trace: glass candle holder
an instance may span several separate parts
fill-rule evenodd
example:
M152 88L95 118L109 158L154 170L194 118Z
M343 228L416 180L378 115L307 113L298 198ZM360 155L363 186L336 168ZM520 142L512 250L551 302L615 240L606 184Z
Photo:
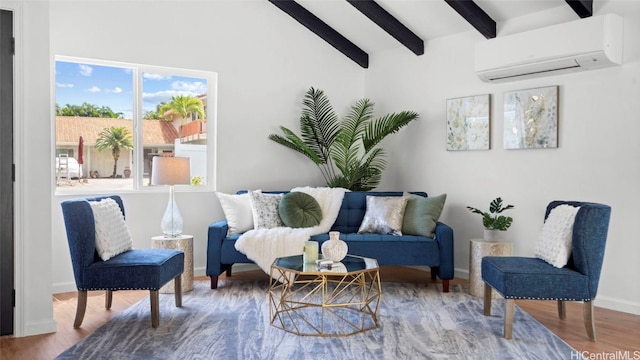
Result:
M318 259L319 247L318 242L314 241L306 241L304 247L303 257L303 261L306 263L313 263Z

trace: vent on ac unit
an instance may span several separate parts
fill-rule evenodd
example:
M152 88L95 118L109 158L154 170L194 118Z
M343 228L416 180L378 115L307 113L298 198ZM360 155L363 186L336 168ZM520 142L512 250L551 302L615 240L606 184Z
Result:
M475 54L475 72L483 81L492 82L508 81L576 71L597 69L622 64L623 30L623 19L619 15L609 14L572 21L548 27L483 41L477 44Z

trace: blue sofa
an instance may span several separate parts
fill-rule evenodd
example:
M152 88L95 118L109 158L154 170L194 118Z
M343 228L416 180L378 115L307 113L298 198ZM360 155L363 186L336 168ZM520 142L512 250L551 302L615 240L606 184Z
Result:
M435 238L421 236L407 235L398 236L375 234L361 234L357 233L366 211L366 196L402 196L403 192L346 192L338 216L331 230L341 232L340 239L347 242L350 254L373 258L377 259L380 266L429 266L431 270L431 277L434 281L437 275L442 281L444 293L449 291L449 280L454 278L454 268L453 229L445 224L438 222L435 231ZM226 271L227 277L231 275L232 264L243 263L254 263L235 249L235 242L240 235L238 234L227 236L228 228L226 219L211 224L208 229L207 258L206 275L211 278L211 289L216 289L219 275ZM321 244L330 238L327 233L311 236L311 240L317 241ZM427 196L425 192L413 192L418 195Z

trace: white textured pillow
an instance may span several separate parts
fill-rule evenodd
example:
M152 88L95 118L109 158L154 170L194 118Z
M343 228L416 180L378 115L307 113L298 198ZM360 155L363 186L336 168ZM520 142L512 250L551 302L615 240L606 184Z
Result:
M281 227L285 226L279 215L279 204L284 194L264 194L259 191L251 191L249 194L253 216L254 224L254 229Z
M109 197L100 201L89 201L94 215L95 231L96 249L101 259L105 261L117 255L133 248L133 244L131 236L124 220L124 217L117 202Z
M253 214L249 195L248 193L233 195L217 192L216 194L220 202L228 224L228 231L227 235L231 235L241 233L254 228Z
M579 208L567 205L560 205L551 210L544 224L535 249L535 256L558 268L564 267L567 263L571 254L572 248L573 225Z

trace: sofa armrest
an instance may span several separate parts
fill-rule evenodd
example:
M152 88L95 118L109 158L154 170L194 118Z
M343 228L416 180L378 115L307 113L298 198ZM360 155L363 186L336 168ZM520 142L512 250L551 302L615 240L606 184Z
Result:
M444 223L437 222L435 233L435 239L439 242L440 259L439 272L438 276L443 280L449 280L454 278L454 242L453 229Z
M221 264L221 255L222 241L226 238L228 230L228 225L227 220L220 220L209 225L208 229L207 244L207 254L206 275L211 276L219 276L223 271Z

